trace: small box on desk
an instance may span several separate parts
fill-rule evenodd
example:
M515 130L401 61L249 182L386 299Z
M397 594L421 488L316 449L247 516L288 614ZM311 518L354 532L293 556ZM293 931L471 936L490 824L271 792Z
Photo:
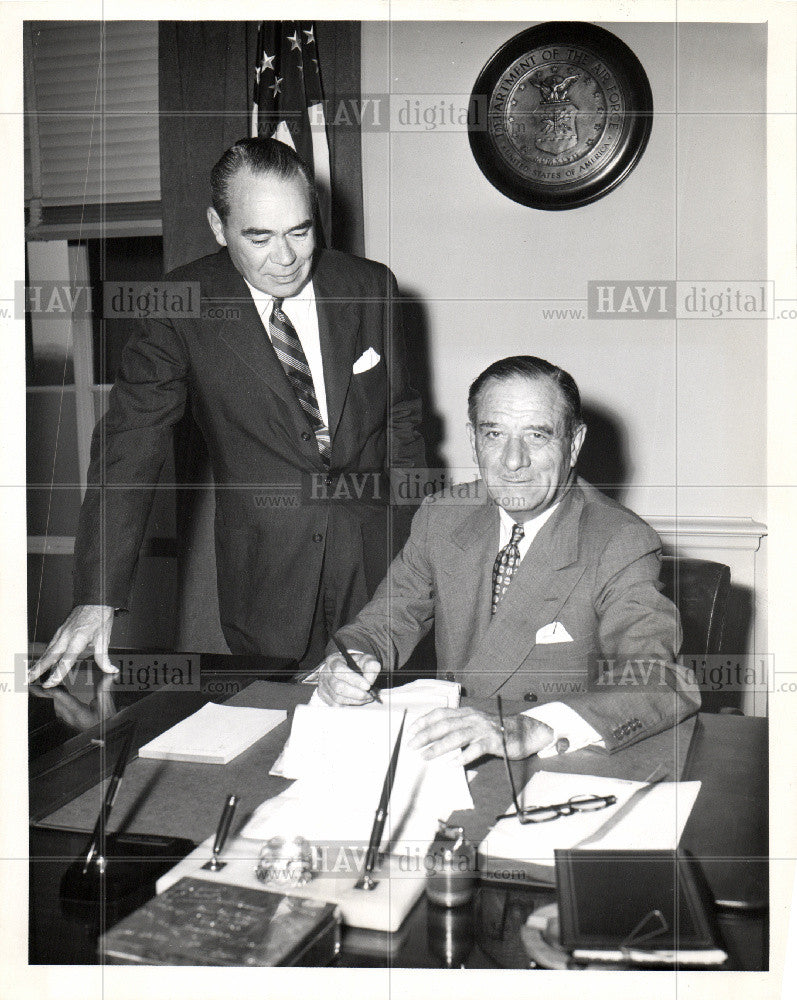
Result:
M340 948L340 916L336 906L327 903L249 888L188 878L183 878L100 937L98 950L107 963L164 966L322 966L332 963Z

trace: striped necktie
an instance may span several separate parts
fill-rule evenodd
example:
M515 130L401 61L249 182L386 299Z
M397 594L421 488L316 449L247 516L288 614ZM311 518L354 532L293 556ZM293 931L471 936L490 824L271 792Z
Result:
M514 524L510 541L500 550L494 564L492 578L493 589L492 596L491 613L495 614L500 601L506 592L521 560L518 545L519 541L524 537L524 528L519 524Z
M315 435L324 464L328 467L330 462L331 448L330 433L321 414L309 365L297 333L289 318L282 309L283 300L275 297L269 321L269 331L273 347L292 386L300 405L307 416Z

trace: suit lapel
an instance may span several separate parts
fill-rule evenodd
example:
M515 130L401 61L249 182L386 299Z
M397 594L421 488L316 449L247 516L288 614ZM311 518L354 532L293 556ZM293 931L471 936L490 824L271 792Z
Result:
M352 368L355 358L357 336L360 325L360 315L346 288L342 287L342 276L337 275L322 250L313 277L326 391L330 433L333 439L339 423L352 378Z
M496 693L521 666L535 645L537 631L543 626L558 619L560 611L586 569L578 560L579 523L584 503L583 493L573 485L563 498L560 507L545 524L531 544L494 616L490 620L468 664L468 673L493 673L496 677L495 690L483 693L486 698Z
M218 322L218 338L235 356L246 371L248 378L264 392L264 406L275 394L284 406L283 411L298 435L306 434L311 427L272 345L254 301L245 282L234 266L226 250L220 254L219 284L212 289L211 295L215 305L224 300L234 303L238 311L238 317L234 323ZM320 455L315 447L307 448L308 455L318 459L318 465L322 468Z
M446 568L457 596L456 606L462 609L463 617L459 623L460 631L468 638L462 648L472 649L478 646L489 625L492 587L492 569L499 538L499 522L497 508L492 502L485 502L474 508L451 536L455 547L455 557Z
M219 338L246 369L250 377L278 396L290 407L298 423L305 429L307 421L274 350L246 283L234 267L227 252L221 253L221 263L218 288L212 290L212 298L232 301L240 314L234 323L219 321Z

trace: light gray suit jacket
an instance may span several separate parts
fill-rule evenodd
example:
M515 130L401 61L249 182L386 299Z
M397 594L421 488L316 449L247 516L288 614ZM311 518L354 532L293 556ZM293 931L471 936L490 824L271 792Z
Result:
M471 697L522 699L530 704L562 700L574 708L600 733L611 752L667 728L699 709L700 693L675 660L682 638L677 608L659 592L660 538L641 518L577 478L532 543L495 615L491 617L492 566L500 545L498 508L488 500L462 502L463 486L427 498L415 516L410 537L372 599L352 623L338 633L349 648L373 653L387 670L401 666L434 622L438 675L459 681ZM539 631L554 624L573 641L546 643L537 641ZM469 485L471 498L477 491L484 497L483 483Z

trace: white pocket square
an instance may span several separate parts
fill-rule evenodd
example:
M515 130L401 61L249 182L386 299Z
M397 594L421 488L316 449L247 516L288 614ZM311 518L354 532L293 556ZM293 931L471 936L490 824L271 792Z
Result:
M353 374L361 374L371 369L379 363L381 357L374 349L369 347L354 363L352 370Z
M536 644L549 644L573 642L572 638L565 628L560 622L556 621L548 624L540 628L536 635Z

